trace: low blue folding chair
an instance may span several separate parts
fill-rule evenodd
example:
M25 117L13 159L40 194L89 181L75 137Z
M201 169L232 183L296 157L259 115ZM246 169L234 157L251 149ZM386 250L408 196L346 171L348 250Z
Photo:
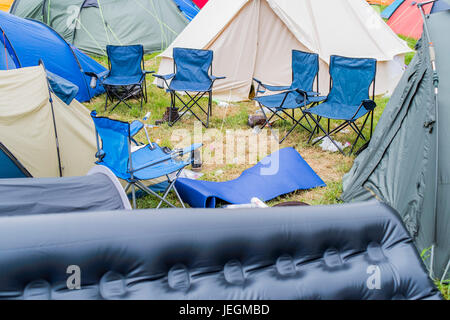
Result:
M172 151L166 148L162 148L155 143L151 142L144 124L139 121L135 121L128 123L97 116L96 111L92 111L91 116L95 124L98 150L96 154L97 164L106 166L119 178L127 181L126 192L131 188L132 194L133 207L136 208L136 187L149 194L154 196L160 200L157 209L164 203L172 207L176 207L165 198L172 189L183 207L185 206L175 187L175 183L183 169L193 161L193 151L201 147L201 144L194 144L187 148ZM166 175L169 183L162 197L158 194L143 184L142 181L154 179L158 178ZM144 129L148 140L148 145L138 145L133 138L141 129ZM132 142L138 146L137 151L132 151ZM182 158L186 155L190 156L186 159Z
M315 127L312 131L308 143L309 143L316 132L322 131L324 135L314 141L313 145L328 137L341 153L345 154L342 148L330 136L343 130L344 128L349 127L358 135L351 146L350 154L351 154L360 138L368 141L363 132L365 126L369 118L371 118L370 138L372 136L373 128L373 116L376 103L374 102L375 94L376 60L367 58L351 58L339 56L331 56L329 69L330 75L330 90L329 94L324 102L318 105L305 110L305 111L315 123ZM330 131L330 120L342 120L343 122L334 129ZM327 131L320 123L322 118L328 119L328 126ZM355 121L365 116L362 126L358 127ZM369 92L372 85L372 99L369 98Z
M286 116L293 121L293 125L286 135L279 141L280 145L291 133L298 125L299 125L309 132L313 131L311 125L306 117L304 110L310 104L314 105L326 99L319 94L319 78L318 74L319 70L319 59L317 54L293 50L292 53L292 84L289 86L274 86L265 84L256 78L252 79L257 83L256 96L252 99L257 101L266 119L265 123L261 127L262 130L266 125L270 124L271 120L276 116L285 121L287 120L282 115ZM266 90L273 91L284 91L280 93L262 96L257 95L266 92ZM295 109L300 109L302 112L300 119L296 119L295 114ZM305 118L310 128L305 127L301 122ZM264 107L272 113L271 117L267 117ZM316 79L316 91L312 90ZM292 115L287 112L292 110Z
M109 70L98 74L91 72L84 72L89 76L97 79L101 85L105 88L106 93L105 102L105 111L108 106L108 101L114 103L115 99L119 101L111 108L111 112L122 102L131 109L131 105L127 103L127 99L140 97L140 106L142 111L143 101L147 102L146 74L154 73L154 71L146 71L144 65L144 50L142 45L117 46L107 45L106 50L107 50Z
M169 112L169 126L172 126L188 112L191 112L207 129L209 126L209 122L212 112L212 89L215 81L221 79L225 79L225 77L217 77L212 75L213 50L202 50L182 48L173 48L174 71L172 74L164 75L153 75L156 77L163 80L167 88L167 92L171 93L171 108L176 108L176 99L182 103L182 107L179 111L179 116L175 119L171 119L173 113ZM196 106L207 116L206 123L191 109ZM206 111L199 103L200 99L206 95L208 93L208 105ZM189 99L186 103L176 92L183 92Z

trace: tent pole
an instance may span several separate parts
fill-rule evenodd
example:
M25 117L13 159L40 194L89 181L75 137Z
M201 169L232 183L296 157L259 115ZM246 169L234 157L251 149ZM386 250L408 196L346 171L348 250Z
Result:
M46 80L49 93L49 100L51 107L53 123L54 130L55 136L55 140L57 152L58 163L59 169L59 174L61 178L63 176L62 171L61 159L60 154L60 150L58 136L56 125L56 120L54 110L53 101L50 83L49 82L47 77L46 75ZM40 58L39 63L39 65L43 66L44 72L46 71L45 66L42 60Z
M431 255L430 267L429 274L432 279L434 275L433 273L434 263L434 251L437 244L437 215L438 197L439 175L439 105L438 101L439 85L439 77L437 72L436 63L436 55L434 45L431 38L429 31L427 20L423 6L429 4L433 3L437 0L427 1L429 2L418 3L417 5L421 13L423 21L423 25L425 34L428 41L429 54L433 72L433 81L435 100L435 117L436 143L435 176L436 180L435 189L434 214L433 241Z

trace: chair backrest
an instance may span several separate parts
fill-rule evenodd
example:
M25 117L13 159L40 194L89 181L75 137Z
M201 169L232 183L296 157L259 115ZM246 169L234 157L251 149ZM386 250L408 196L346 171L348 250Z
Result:
M104 153L103 164L109 168L117 175L121 178L128 176L129 166L129 145L130 127L129 123L110 119L105 117L97 117L96 112L92 111L91 116L94 122L97 133L101 140L101 145L100 147Z
M209 74L212 65L213 57L213 51L209 50L204 50L181 48L173 48L173 56L176 75L175 74L174 80L178 81L182 81L198 83L210 83L211 81Z
M369 92L371 84L374 82L376 73L376 60L369 58L350 58L338 56L331 56L329 69L332 83L332 87L327 100L331 102L336 102L340 104L352 106L360 105L362 100L369 99Z
M118 46L108 45L106 48L108 57L110 72L110 76L131 76L142 75L142 66L143 60L144 50L142 45Z
M318 54L312 53L307 53L302 51L294 50L292 52L292 82L291 89L296 89L297 88L306 91L313 91L314 80L315 80L318 74L319 68L319 59Z

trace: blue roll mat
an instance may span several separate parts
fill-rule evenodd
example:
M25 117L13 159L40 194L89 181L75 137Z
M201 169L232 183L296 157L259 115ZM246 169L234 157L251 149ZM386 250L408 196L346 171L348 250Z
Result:
M218 199L232 204L241 204L250 203L252 197L256 197L264 201L268 201L282 195L290 193L298 190L304 190L327 186L322 180L294 148L289 147L280 150L266 157L253 167L246 170L237 179L225 182L215 182L195 180L183 178L179 178L176 183L176 187L182 199L192 207L197 208L214 208Z

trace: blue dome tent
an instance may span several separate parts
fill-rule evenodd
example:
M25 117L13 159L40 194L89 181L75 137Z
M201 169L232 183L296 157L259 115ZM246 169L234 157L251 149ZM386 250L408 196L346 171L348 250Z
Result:
M93 97L104 92L102 86L95 89L90 88L89 83L89 77L84 75L84 71L91 71L99 73L107 69L83 53L73 46L69 45L63 38L52 29L46 25L37 21L24 19L0 11L0 70L6 70L39 65L37 64L41 58L47 70L69 81L79 88L76 99L81 102L89 101Z

